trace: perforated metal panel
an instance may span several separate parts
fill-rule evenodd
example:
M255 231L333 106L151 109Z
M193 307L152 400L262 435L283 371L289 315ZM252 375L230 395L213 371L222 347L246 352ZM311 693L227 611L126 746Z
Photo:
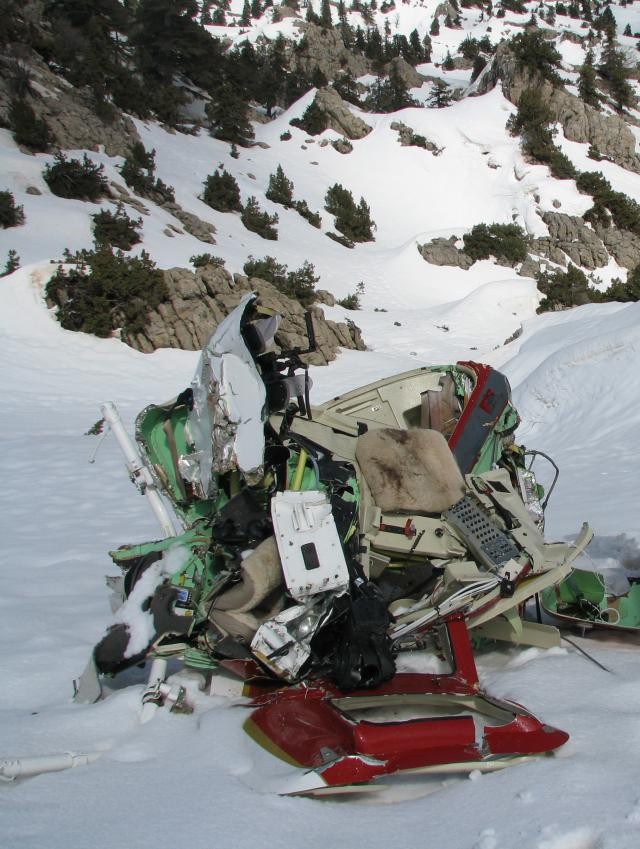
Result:
M477 505L471 497L466 496L444 513L445 519L454 527L458 534L469 547L472 552L490 569L500 567L513 558L517 558L520 553L518 549L509 537L499 528L492 521Z

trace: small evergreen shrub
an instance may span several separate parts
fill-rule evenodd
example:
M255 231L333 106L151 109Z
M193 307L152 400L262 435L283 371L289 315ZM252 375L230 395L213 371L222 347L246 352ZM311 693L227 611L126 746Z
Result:
M320 109L314 100L305 111L301 118L292 119L289 123L294 126L304 130L308 134L313 136L318 135L328 128L328 122L326 114Z
M267 212L260 209L257 199L252 195L248 200L241 214L241 221L247 229L258 234L263 238L269 240L278 240L278 234L274 225L278 223L278 214L270 215Z
M640 300L640 266L636 266L633 270L628 273L626 282L623 282L618 279L614 280L610 286L603 293L599 293L596 300L603 301L636 302Z
M174 189L155 176L155 148L148 152L141 142L135 142L121 169L120 172L128 187L138 194L151 199L171 203L175 201L175 194Z
M194 268L201 268L210 265L223 268L225 265L225 261L223 258L207 253L201 254L190 256L190 261Z
M508 43L520 68L525 68L539 73L542 77L556 86L562 85L562 80L558 71L562 57L551 41L545 38L542 29L533 29L518 34Z
M83 250L75 254L66 252L64 261L70 268L60 265L46 287L47 300L58 307L57 318L65 329L90 333L100 337L107 337L119 327L126 334L140 333L144 330L148 313L166 299L167 293L163 275L144 251L140 257L128 257L119 251L113 252L109 246L103 244L92 251Z
M10 103L8 114L9 125L13 133L16 143L36 152L45 152L50 146L53 139L47 124L43 119L37 117L31 105L23 97L13 99Z
M333 232L327 232L326 236L345 247L351 249L355 248L355 243L344 236Z
M523 152L536 161L546 165L550 168L552 175L559 179L574 178L578 172L568 158L553 142L553 131L548 127L552 120L552 115L547 104L542 98L540 91L536 88L526 88L519 97L517 113L508 118L507 128L512 135L521 135Z
M96 245L109 245L127 251L140 241L139 231L142 225L142 218L132 219L126 214L122 203L118 203L115 213L108 210L103 210L92 216L94 224L94 238Z
M54 163L45 168L43 176L53 194L63 198L96 201L102 196L109 194L108 186L103 167L95 164L84 153L82 161L74 159L67 159L61 152L54 157Z
M488 225L483 223L473 227L471 231L463 235L464 251L475 260L486 259L493 255L497 260L504 260L510 264L522 261L527 257L527 242L525 232L517 224L494 224Z
M24 224L25 218L23 207L15 205L15 199L11 192L7 191L0 191L0 227L5 228L15 227Z
M275 173L270 175L268 188L266 192L266 197L273 202L282 205L286 208L291 208L293 205L293 182L287 178L281 166L279 164Z
M7 259L3 270L0 274L0 277L8 276L18 269L20 266L20 258L17 253L14 249L9 249Z
M570 262L567 271L558 270L550 272L539 272L536 276L538 289L545 295L537 309L537 313L563 309L588 303L596 293L589 290L587 276L579 269Z
M287 266L277 262L275 258L267 256L260 260L256 260L251 255L242 268L248 277L257 277L271 283L280 291L287 296L297 301L304 307L309 307L315 300L315 286L319 279L316 275L314 266L307 261L297 270L288 272Z
M320 229L322 221L320 214L313 211L309 208L307 203L304 199L300 201L295 201L293 205L297 212L315 228Z
M319 214L312 211L308 206L307 202L303 200L299 201L294 200L293 195L294 185L292 181L287 178L281 166L278 165L276 172L270 175L268 188L266 192L266 197L273 202L282 205L288 209L294 209L313 226L317 228L321 228L321 218Z
M351 310L356 310L360 309L360 302L359 297L357 293L353 293L348 295L341 299L338 299L336 303L340 306L346 309Z
M283 141L287 141L291 139L293 135L288 131L284 131L280 136L280 140Z
M207 176L204 185L204 190L202 199L207 205L216 210L222 212L242 211L242 206L240 198L240 191L236 180L230 173L223 169L221 173L217 170L211 175Z
M328 189L325 198L325 209L331 214L335 216L335 228L351 242L361 242L374 241L374 237L372 232L376 225L371 219L370 210L363 197L356 206L351 191L344 189L341 185L336 183Z
M592 223L598 222L603 223L608 222L608 217L603 210L608 210L616 227L640 235L640 204L621 192L614 191L609 183L600 172L581 172L576 179L576 186L580 192L592 195L594 199L594 206L585 214L584 218Z

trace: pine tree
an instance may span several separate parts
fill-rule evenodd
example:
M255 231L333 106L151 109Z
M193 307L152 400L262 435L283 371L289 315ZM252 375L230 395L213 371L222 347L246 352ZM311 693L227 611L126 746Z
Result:
M452 99L452 94L449 88L445 82L439 79L433 83L431 95L429 96L428 105L432 108L444 108L450 106Z
M286 177L281 165L278 165L276 172L270 175L268 188L266 192L266 197L273 202L278 203L290 209L293 205L293 182Z
M598 70L601 76L606 80L617 109L622 112L624 108L633 108L637 102L632 88L627 79L628 72L625 66L624 56L616 46L615 38L608 35L602 57L603 61Z
M230 173L223 169L221 173L217 170L206 178L202 198L205 203L217 211L223 212L242 211L242 205L240 199L240 191L236 180Z
M33 151L40 152L46 151L53 141L52 136L46 123L43 119L37 117L35 112L29 103L25 98L13 98L10 103L8 112L9 124L17 144L22 145Z
M229 82L223 82L215 92L206 108L206 113L211 123L211 133L216 138L244 146L254 135L248 116L248 105L242 98L235 87Z
M329 29L333 27L332 20L332 16L331 9L330 0L321 0L320 15L320 20L321 26L325 29Z
M241 26L249 26L251 23L251 9L250 5L249 0L244 0L244 3L240 19Z
M587 104L599 109L601 98L598 92L596 84L597 76L594 64L594 57L593 52L590 48L586 54L584 63L581 67L579 73L578 88L581 99Z
M562 81L557 70L561 61L561 56L554 46L544 36L540 29L526 31L517 35L510 41L510 47L516 58L520 67L525 67L538 73L554 85L560 85Z
M325 198L325 209L335 216L335 223L336 229L352 242L365 242L374 240L372 231L375 227L375 223L371 219L369 206L362 197L359 204L355 204L352 193L339 184L335 184L327 190Z
M434 18L430 28L430 34L434 36L438 36L440 32L440 28L439 23L437 16Z
M373 111L387 113L396 111L417 104L408 93L408 87L400 75L395 61L391 66L387 80L378 79L371 88L370 93L365 102L367 108Z
M409 35L409 52L404 58L412 65L416 65L425 61L425 52L418 33L417 29L414 28Z
M608 40L610 41L614 39L616 34L617 28L615 17L612 12L610 7L607 5L603 12L593 22L594 26L598 31L603 32Z
M241 215L241 221L247 229L258 234L263 238L269 240L278 240L278 233L274 226L278 221L278 214L271 216L266 212L260 209L257 199L253 196L249 197Z
M323 132L328 127L327 115L320 108L314 99L304 112L303 116L299 119L292 119L290 122L291 125L301 128L310 135L317 135Z

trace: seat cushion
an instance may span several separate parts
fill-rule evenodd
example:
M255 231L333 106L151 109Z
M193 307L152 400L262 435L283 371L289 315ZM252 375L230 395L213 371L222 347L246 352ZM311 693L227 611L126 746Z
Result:
M435 430L423 429L410 430L390 429L374 429L357 438L355 455L375 503L384 512L425 513L440 513L448 509L460 500L465 493L464 481L455 459L443 435Z

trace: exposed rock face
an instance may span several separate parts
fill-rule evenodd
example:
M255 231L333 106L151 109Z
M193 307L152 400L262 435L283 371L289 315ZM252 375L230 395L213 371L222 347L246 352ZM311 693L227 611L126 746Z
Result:
M101 145L109 156L125 156L135 142L140 140L134 123L114 108L114 121L104 122L95 113L90 96L84 91L75 88L51 72L46 65L34 52L27 57L21 57L24 65L28 68L33 80L33 93L27 99L37 116L45 120L54 138L54 146L60 149L84 149L97 151ZM0 122L8 125L8 109L11 96L7 80L0 75Z
M353 141L363 138L371 131L371 127L363 120L350 111L338 93L331 86L316 91L315 102L318 107L326 116L328 127L342 134Z
M426 78L416 71L417 70L402 57L397 57L389 63L386 69L388 74L393 66L399 76L408 88L416 87L420 87L424 82Z
M440 3L435 10L434 17L444 17L449 16L453 21L459 13L457 9L447 0L444 2Z
M468 255L455 246L457 240L455 236L448 238L437 238L428 243L422 245L418 245L418 250L424 259L429 263L440 266L452 266L459 267L465 270L469 269L473 264L474 260Z
M187 211L174 202L163 203L162 206L180 221L187 233L204 242L210 244L216 244L214 234L216 230L214 225L203 220L194 214Z
M304 37L293 58L293 67L311 76L317 68L330 80L335 78L341 72L348 71L354 77L362 76L370 71L370 63L365 57L356 55L346 49L343 43L339 33L336 29L325 29L314 24L309 23L304 26Z
M214 236L216 229L214 225L185 210L177 202L167 200L158 192L153 191L141 194L147 200L151 201L167 211L181 223L185 231L199 240L209 244L216 244ZM110 188L119 201L129 205L142 215L149 215L149 210L137 197L131 194L123 185L110 182ZM174 231L179 234L181 230L175 226Z
M574 264L584 268L593 269L606 266L610 258L600 237L579 217L553 212L545 212L542 217L549 230L549 236L554 247L564 252Z
M616 116L606 115L586 104L579 98L559 88L555 88L535 72L518 68L515 58L506 45L500 45L497 50L489 70L482 77L477 88L479 95L484 93L501 81L504 94L512 103L516 104L525 88L534 87L539 91L545 103L549 106L554 120L561 124L566 138L573 141L591 144L603 155L622 167L640 173L640 158L635 152L635 137L624 121Z
M282 315L283 319L276 337L276 342L281 348L306 347L307 339L303 307L297 302L283 295L271 284L265 281L240 275L231 276L224 268L211 265L199 269L194 273L187 269L173 268L164 272L169 298L149 315L149 320L144 333L122 338L131 346L145 352L164 347L199 350L215 328L238 303L243 295L252 291L259 295L260 303ZM336 358L339 346L360 350L366 349L359 328L350 323L337 323L325 319L321 308L313 306L312 311L318 350L306 358L311 364L322 365Z
M607 249L619 264L629 269L635 268L640 262L640 237L628 231L620 230L611 227L609 228L598 228L598 234L602 239Z

